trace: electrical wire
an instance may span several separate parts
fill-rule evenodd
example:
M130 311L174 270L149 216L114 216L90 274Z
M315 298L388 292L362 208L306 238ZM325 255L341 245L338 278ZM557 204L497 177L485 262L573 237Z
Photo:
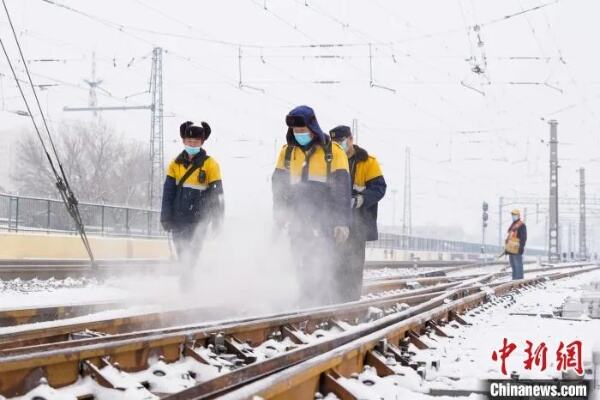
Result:
M35 129L53 173L56 180L56 186L60 193L64 204L75 223L80 236L91 262L91 266L95 269L95 262L93 254L78 207L78 202L70 186L53 140L45 117L23 53L8 9L5 0L1 0L9 22L13 36L26 72L29 82L32 91L55 158L60 170L60 176L49 153L36 122L24 92L22 88L3 41L0 38L0 43L12 73Z

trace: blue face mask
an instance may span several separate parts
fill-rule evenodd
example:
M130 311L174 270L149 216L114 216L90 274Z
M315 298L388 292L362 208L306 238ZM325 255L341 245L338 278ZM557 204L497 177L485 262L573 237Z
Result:
M312 138L310 132L306 132L304 133L294 133L294 136L296 140L301 146L305 146L311 142Z
M518 215L512 215L512 221L515 222L520 219Z
M348 147L347 140L348 139L344 140L339 143L343 150L346 152L348 151Z
M185 146L185 150L189 155L193 156L199 153L201 148L202 147L197 147Z

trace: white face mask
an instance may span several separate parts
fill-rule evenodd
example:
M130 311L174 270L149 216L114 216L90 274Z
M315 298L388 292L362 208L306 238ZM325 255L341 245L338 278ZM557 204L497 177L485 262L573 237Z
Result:
M512 221L515 222L519 220L521 218L517 215L512 215Z

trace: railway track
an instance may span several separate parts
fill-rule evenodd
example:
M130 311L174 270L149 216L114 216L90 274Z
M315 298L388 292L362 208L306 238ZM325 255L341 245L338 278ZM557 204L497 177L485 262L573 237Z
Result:
M0 309L0 327L5 327L40 322L53 321L87 315L98 312L122 308L126 300L115 301L103 301L81 304L72 304L38 307L28 307L20 309ZM56 271L60 274L83 274L81 271L90 269L84 260L26 260L16 263L12 261L0 260L0 276L7 271L14 276L21 274L20 278L36 271L45 270L43 274L55 276L51 270ZM456 280L461 278L444 278L444 274L434 274L430 279L428 274L416 274L393 279L389 278L366 279L362 294L369 294L380 293L387 290L408 290L412 288L432 285ZM100 264L100 268L105 268L102 273L110 274L113 270L130 268L130 273L142 272L146 266L147 261L137 260L128 264L124 261L112 261L105 265ZM149 273L159 268L166 268L164 263L156 261L150 261ZM452 271L456 271L455 262L448 262L452 266ZM466 265L458 268L468 268ZM432 262L425 262L428 266ZM138 299L137 304L141 303Z
M118 301L103 301L86 303L38 307L29 307L18 309L0 309L0 327L5 327L37 322L52 321L76 317L113 309L122 308L126 301L130 307L132 304L126 298ZM407 278L395 279L391 282L386 282L386 280L366 280L363 290L363 294L374 293L378 293L389 288L395 290L410 289L416 286L423 287L462 279L457 277L449 278L430 278L408 277ZM142 304L142 300L138 300L132 305Z
M205 320L223 319L223 315L232 316L240 311L225 309L221 307L212 309L207 307L196 307L194 308L149 312L133 316L101 319L93 321L60 324L55 326L35 328L0 335L0 349L39 344L52 343L88 337L130 332L166 326L173 326ZM63 316L72 316L77 313L95 312L111 306L120 307L122 303L99 303L77 306L69 306L49 307L38 309L7 310L0 312L0 321L4 321L10 326L14 326L20 323L47 321L47 317L58 315L64 310ZM399 292L395 296L400 298L443 291L469 277L451 279L433 278L395 280L393 284L385 286ZM378 292L378 287L385 282L374 282L366 285L364 289L365 293ZM32 320L32 316L37 319Z
M498 272L460 281L443 283L397 295L364 300L359 302L264 317L154 329L37 344L33 342L5 342L0 353L0 394L10 397L50 387L77 387L77 382L93 380L98 387L111 388L120 387L133 395L171 394L171 398L208 398L222 395L230 390L342 346L412 318L430 313L442 307L446 317L460 319L458 313L484 301L491 288L498 294L520 286L533 284L549 278L555 279L591 270L598 267L573 266L569 272L547 272L537 277L520 281L502 283L493 281L505 274ZM164 378L178 376L178 389L164 387ZM107 398L88 388L87 398ZM129 386L119 386L123 380L129 382Z
M53 278L57 279L90 277L96 277L100 278L117 275L130 275L150 273L155 274L173 274L177 272L169 260L143 259L119 260L98 260L96 269L91 268L88 260L67 259L63 260L57 259L21 259L17 260L0 260L0 280L8 280L20 278L24 280ZM442 268L473 264L469 263L452 261L396 261L376 262L366 262L366 268L370 269L381 268L400 268L431 267Z
M513 281L492 285L484 291L464 292L457 296L456 289L452 295L443 295L417 306L418 311L408 309L374 322L363 329L343 334L329 341L311 344L297 352L306 353L305 357L297 356L295 362L290 359L285 368L275 368L269 373L243 374L237 379L230 379L200 384L194 387L165 398L169 400L193 400L219 398L226 399L314 399L317 392L323 395L333 394L339 399L357 399L344 384L344 377L359 373L368 365L375 370L378 376L387 376L399 373L406 367L418 369L418 364L412 361L408 348L409 343L420 349L428 348L427 344L419 338L422 334L432 331L443 338L451 336L445 328L450 323L467 324L459 314L492 301L497 302L497 298L515 289L526 287L549 280L559 279L600 268L593 266L576 271L552 273L518 281Z
M363 290L363 295L368 293L373 294L390 292L396 290L399 286L408 287L413 287L430 278L433 283L437 278L440 282L446 280L450 281L464 277L473 277L483 275L494 270L498 272L507 271L509 267L505 263L485 264L480 264L464 265L444 268L439 271L431 272L418 273L412 276L407 276L396 278L379 278L366 280ZM459 272L465 272L469 270L483 267L490 270L484 273L475 273L468 275L450 275ZM525 270L526 274L546 271L552 267L545 266L534 268L529 268ZM588 263L573 263L557 268L574 267L579 267L589 265Z
M207 320L222 319L223 315L233 316L238 311L221 308L196 307L184 309L149 311L135 315L109 318L99 318L82 322L71 322L21 330L17 329L10 333L0 334L0 349L19 346L59 342L75 338L115 334L179 324L192 323L199 320ZM123 309L123 301L117 302L103 302L74 305L65 305L49 307L0 310L0 326L10 327L37 322L54 321L110 310ZM443 291L459 282L482 275L469 275L457 277L410 278L381 280L383 279L365 281L362 294L367 297L421 294ZM529 269L528 272L546 271L548 268ZM576 264L581 267L586 264Z
M97 277L102 278L107 276L148 273L157 274L165 274L174 273L171 263L167 260L145 259L113 260L97 260L95 270L90 265L89 260L81 259L21 259L17 260L0 260L0 279L5 280L15 279L19 278L23 280L38 279L48 279L53 278L57 279L90 277Z
M412 260L410 261L368 261L365 265L365 269L392 268L403 268L426 267L431 267L435 268L448 267L460 266L476 264L481 264L476 261L456 260Z
M11 327L26 324L50 321L54 321L82 316L109 310L122 309L126 302L128 307L143 304L142 300L138 300L133 304L125 299L117 301L102 301L90 303L37 307L29 307L18 309L0 309L0 327ZM455 276L451 277L439 276L429 277L422 274L417 274L400 278L388 278L366 279L362 290L363 295L385 294L387 292L394 292L412 290L430 286L453 282L470 278L477 275ZM114 329L106 328L100 328L111 332L115 333ZM90 329L97 329L98 326L90 325ZM534 269L527 272L539 271L544 269ZM152 319L153 314L149 313L148 319ZM156 315L155 319L159 319L159 314ZM452 271L458 271L453 266ZM102 326L110 326L106 324Z

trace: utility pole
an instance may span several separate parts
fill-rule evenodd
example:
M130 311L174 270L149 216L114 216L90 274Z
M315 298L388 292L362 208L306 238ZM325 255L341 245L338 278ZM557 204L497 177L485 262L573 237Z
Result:
M357 119L353 119L352 124L352 128L353 140L355 144L358 144L358 121Z
M554 120L549 121L550 127L550 153L549 208L549 228L548 226L549 249L548 256L550 261L560 261L561 257L560 249L559 228L558 191L558 151L557 128L558 122Z
M163 127L163 90L162 67L162 48L156 47L153 51L151 81L150 83L152 100L151 119L150 156L151 164L150 177L148 190L151 209L160 204L161 190L161 183L164 173L164 150Z
M96 78L96 60L95 51L92 54L92 69L91 80L83 79L89 86L89 95L88 106L91 108L97 108L97 99L96 88L104 81ZM93 109L93 115L96 116L98 115L98 111Z
M488 222L488 203L484 201L482 204L482 239L481 252L484 256L485 258L485 232L488 225L487 220Z
M392 191L392 199L393 205L392 203L393 208L392 217L392 229L395 229L396 223L396 197L397 191L398 190L394 189Z
M579 208L579 258L582 260L587 260L587 256L586 213L586 205L585 182L585 169L580 167L579 171L580 179L580 183L579 187L580 191Z
M498 220L498 245L503 248L504 244L502 232L502 219L503 213L504 199L501 195L501 197L499 197Z
M571 255L573 252L573 225L572 221L569 221L568 230L568 258L572 258Z
M148 204L151 209L159 205L161 194L161 179L164 169L163 109L162 49L157 46L153 51L151 76L150 79L150 90L151 102L149 105L133 106L116 106L100 107L96 106L84 107L63 107L63 111L92 111L95 113L99 111L151 110L150 148L149 151L150 164L148 180ZM94 88L99 85L97 81ZM91 90L92 86L89 82Z
M410 147L407 147L406 150L405 167L404 188L403 211L403 220L402 233L405 235L412 235L412 207L411 178L411 162Z

